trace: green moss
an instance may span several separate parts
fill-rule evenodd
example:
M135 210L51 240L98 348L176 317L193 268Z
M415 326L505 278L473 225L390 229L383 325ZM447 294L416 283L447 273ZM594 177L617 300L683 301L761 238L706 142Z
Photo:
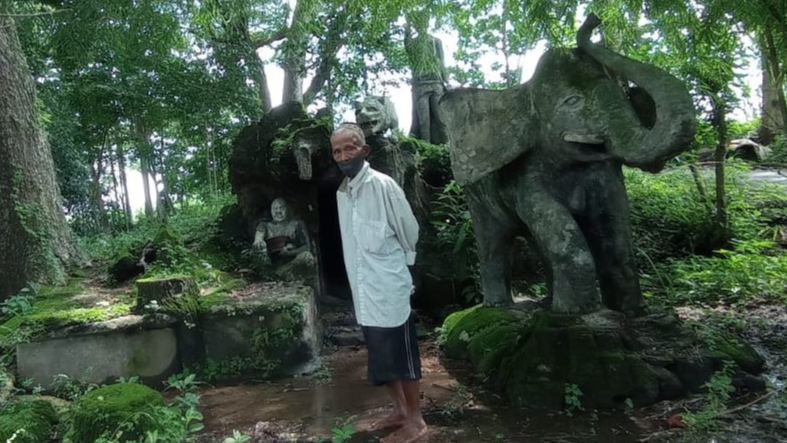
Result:
M213 293L203 296L201 300L201 305L205 311L209 311L219 306L226 306L230 304L232 299L229 295L224 292L217 291Z
M620 342L603 334L599 329L583 324L579 317L559 315L545 312L536 315L533 321L510 356L502 359L499 377L495 380L507 396L519 403L552 408L563 403L563 393L556 390L555 385L577 385L583 393L583 400L595 407L617 407L627 398L632 398L636 402L640 396L650 398L658 393L658 382L655 374L638 356L623 349Z
M443 328L445 335L445 349L449 356L456 358L463 358L468 356L471 340L477 337L481 337L473 346L474 363L481 360L485 357L485 350L489 351L501 347L488 337L499 338L500 334L510 337L512 325L521 323L521 318L517 317L513 312L498 308L477 306L450 315L444 322ZM505 328L506 332L495 332ZM505 342L500 344L505 346Z
M753 373L759 373L762 369L764 365L764 360L751 346L738 340L734 340L728 337L718 338L715 344L716 349L710 352L710 357L722 360L730 360L736 363L739 367L745 371Z
M607 335L604 331L587 324L581 317L544 312L537 312L529 316L501 309L478 306L453 314L446 319L443 327L446 334L445 349L449 356L468 359L478 374L514 404L553 409L563 408L566 385L577 385L584 394L584 400L590 405L608 407L618 406L627 398L637 399L637 395L648 396L658 392L657 377L637 355L625 351L619 338Z
M33 339L48 332L68 326L103 321L128 314L131 308L129 304L123 303L116 303L106 307L84 307L78 302L73 299L85 291L82 279L73 278L65 286L43 287L33 302L32 309L28 313L8 319L0 325L0 347L7 347L15 344L20 340Z
M153 244L158 246L162 246L168 244L177 244L181 242L180 238L170 227L166 225L162 225L157 232L153 240Z
M204 299L212 295L219 295L228 293L241 288L245 287L249 284L246 280L239 278L228 278L219 286L208 290L203 298Z
M222 294L215 294L204 298L210 300L203 305L213 304L209 310L214 315L228 315L259 316L261 323L250 335L247 348L248 354L224 360L210 360L198 370L202 376L210 380L237 378L242 375L249 374L264 377L275 375L283 369L302 349L303 344L301 340L303 329L302 319L306 316L304 311L308 306L310 291L296 290L289 293L266 295L264 301L258 299L254 301L230 298Z
M134 383L121 383L101 387L86 394L79 403L74 412L73 421L69 436L73 443L92 443L102 435L115 435L118 431L123 430L121 441L135 440L145 435L147 431L155 430L158 425L155 419L154 408L164 405L163 397L156 391L143 385Z
M0 411L0 442L6 442L16 433L15 443L39 443L49 441L58 420L56 411L50 403L41 400L14 401Z

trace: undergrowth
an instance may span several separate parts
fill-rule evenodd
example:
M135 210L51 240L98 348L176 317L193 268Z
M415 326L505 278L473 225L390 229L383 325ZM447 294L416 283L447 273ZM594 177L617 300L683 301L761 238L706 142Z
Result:
M647 174L634 170L626 170L626 179L631 207L633 234L644 293L654 302L668 304L737 304L753 300L780 302L787 300L787 252L781 242L784 227L782 219L787 200L784 190L780 186L750 182L747 178L747 167L732 161L728 167L727 196L729 219L728 236L720 238L713 220L713 208L699 196L694 180L686 168L671 170L658 175ZM710 196L716 194L712 180L707 180L707 191Z

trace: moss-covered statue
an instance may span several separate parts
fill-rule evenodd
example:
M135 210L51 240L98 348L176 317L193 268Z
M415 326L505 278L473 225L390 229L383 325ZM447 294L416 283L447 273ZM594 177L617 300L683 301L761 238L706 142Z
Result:
M428 218L427 214L428 197L418 170L415 151L410 144L401 144L388 132L398 128L398 116L392 101L388 97L370 96L356 103L355 110L356 121L363 131L367 142L371 149L368 159L370 165L379 171L391 176L403 189L419 221L422 225L426 223Z
M316 262L311 250L311 244L306 226L303 221L291 215L291 211L286 201L282 198L275 198L271 204L271 220L258 222L255 232L253 247L259 250L263 259L273 266L277 275L283 278L307 278L316 274Z
M448 75L445 66L443 48L441 40L427 33L428 19L411 26L409 22L405 32L405 48L412 71L412 123L410 133L415 138L434 144L445 144L447 140L444 127L438 117L438 102L441 96L445 93Z
M656 172L670 159L689 147L695 132L694 106L686 87L677 79L655 67L628 59L589 41L591 31L601 23L592 15L578 32L578 49L551 49L542 56L531 82L501 91L466 89L447 92L440 101L441 118L447 125L454 177L465 187L477 239L485 304L450 315L443 327L448 355L468 358L476 369L512 403L554 409L578 406L619 407L644 405L698 391L716 371L726 368L738 386L763 387L763 381L751 376L763 370L763 359L741 339L701 330L704 325L688 325L669 310L644 312L632 245L627 200L621 168L626 165ZM552 299L551 309L500 309L512 304L509 285L513 239L520 230L529 230L545 262ZM628 91L621 88L618 76L639 86Z
M441 114L449 135L454 178L465 187L478 245L482 281L486 305L507 305L511 303L509 273L512 238L525 226L529 229L547 267L553 311L569 313L594 313L603 305L611 309L633 313L641 312L642 300L634 259L627 198L621 168L623 164L656 173L667 161L687 149L694 138L695 122L693 101L684 83L661 69L620 56L588 39L596 21L580 30L577 49L551 49L541 57L532 81L501 91L465 89L448 92L440 101ZM639 86L627 94L614 75L630 80Z

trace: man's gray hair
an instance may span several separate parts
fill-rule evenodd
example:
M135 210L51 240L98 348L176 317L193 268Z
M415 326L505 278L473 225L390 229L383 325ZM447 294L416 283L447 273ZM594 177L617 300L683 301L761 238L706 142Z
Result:
M352 136L358 144L362 146L366 144L365 137L363 131L359 125L355 123L350 122L346 122L340 124L333 132L332 136L340 134L348 134Z

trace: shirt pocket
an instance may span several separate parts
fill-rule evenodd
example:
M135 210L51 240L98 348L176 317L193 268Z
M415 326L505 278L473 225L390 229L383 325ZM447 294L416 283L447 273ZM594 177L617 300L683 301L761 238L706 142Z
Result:
M386 222L361 218L358 222L357 240L363 251L374 254L386 254L390 252L389 229Z

